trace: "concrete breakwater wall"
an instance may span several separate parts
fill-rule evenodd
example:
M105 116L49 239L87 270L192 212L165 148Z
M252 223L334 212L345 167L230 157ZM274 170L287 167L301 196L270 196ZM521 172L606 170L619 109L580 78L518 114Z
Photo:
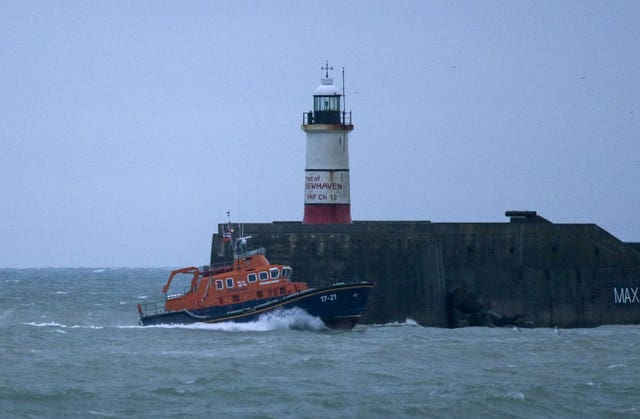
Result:
M594 224L554 224L547 222L512 222L518 218L509 223L447 223L378 221L325 225L307 225L297 222L243 223L244 234L252 236L251 247L267 247L267 257L274 262L289 264L294 268L294 278L318 287L336 282L371 281L375 283L362 323L387 323L412 318L423 326L456 327L471 325L503 325L510 324L546 327L588 327L606 324L640 324L640 246L624 243ZM226 224L220 224L212 238L211 263L230 258L230 247L221 241Z

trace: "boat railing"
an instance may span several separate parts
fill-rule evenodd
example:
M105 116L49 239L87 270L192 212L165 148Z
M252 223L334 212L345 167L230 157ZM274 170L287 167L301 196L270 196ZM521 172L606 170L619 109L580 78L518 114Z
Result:
M201 266L199 269L202 276L208 276L220 273L231 271L233 270L233 261L222 261L224 262L219 262L208 265Z
M138 304L138 310L141 317L145 317L150 316L163 314L166 312L165 305L165 301L153 301L155 302L141 303Z

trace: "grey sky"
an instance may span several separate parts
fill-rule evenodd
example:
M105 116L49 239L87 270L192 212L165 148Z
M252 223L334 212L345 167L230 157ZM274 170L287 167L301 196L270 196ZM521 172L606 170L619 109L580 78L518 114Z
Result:
M424 1L222 2L48 2L2 1L0 13L0 266L170 266L207 263L211 234L229 209L235 221L302 220L305 134L300 128L303 111L309 111L325 58L337 69L346 68L346 101L356 127L350 137L352 219L357 220L431 220L435 222L503 222L505 209L533 209L554 222L596 223L624 241L640 241L640 1L510 1L428 2ZM341 71L333 71L338 85Z

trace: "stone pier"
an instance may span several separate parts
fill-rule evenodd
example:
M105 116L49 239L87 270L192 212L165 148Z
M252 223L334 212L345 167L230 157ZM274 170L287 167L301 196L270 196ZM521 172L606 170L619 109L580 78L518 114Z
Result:
M420 325L438 327L458 327L470 325L510 325L540 327L589 327L607 324L640 324L640 245L632 243L624 243L595 224L554 224L531 212L510 212L510 223L433 223L426 221L356 221L351 224L308 225L298 222L242 223L244 235L251 235L250 247L265 247L271 262L290 264L294 269L294 280L307 281L311 286L320 287L336 282L371 281L375 283L362 323L385 323L415 319ZM211 257L212 263L230 257L230 248L221 241L226 224L221 224L213 235Z

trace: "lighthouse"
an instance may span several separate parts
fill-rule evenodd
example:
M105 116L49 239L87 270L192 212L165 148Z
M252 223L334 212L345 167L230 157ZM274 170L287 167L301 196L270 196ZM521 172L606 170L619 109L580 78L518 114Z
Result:
M353 130L350 112L340 110L344 92L340 93L329 76L329 70L334 70L327 63L322 68L325 74L313 95L313 110L303 114L302 130L306 132L306 149L304 215L303 224L351 224L348 140L348 133Z

